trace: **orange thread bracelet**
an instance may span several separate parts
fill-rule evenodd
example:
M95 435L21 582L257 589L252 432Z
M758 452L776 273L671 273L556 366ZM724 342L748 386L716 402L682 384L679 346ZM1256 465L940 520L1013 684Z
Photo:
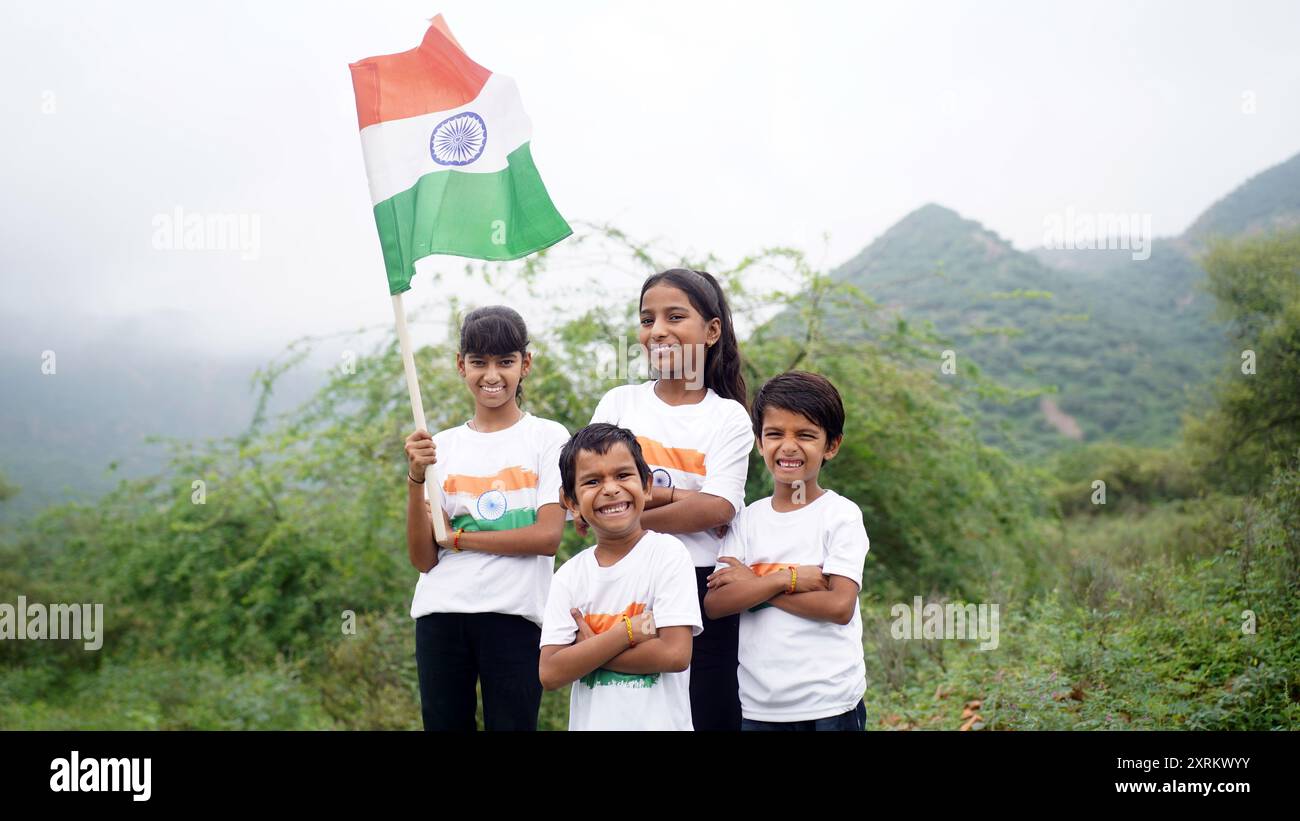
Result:
M458 528L453 534L452 548L454 552L462 552L458 545L459 539L465 528Z

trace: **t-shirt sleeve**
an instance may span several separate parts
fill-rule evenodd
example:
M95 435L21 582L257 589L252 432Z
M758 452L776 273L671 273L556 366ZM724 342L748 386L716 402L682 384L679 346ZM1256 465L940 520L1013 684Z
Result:
M745 508L731 523L722 541L719 551L719 559L724 556L733 557L746 564L745 523L749 508ZM719 560L715 566L715 570L728 566Z
M836 514L828 520L829 530L826 546L826 553L822 569L824 574L840 575L852 579L861 590L863 568L869 548L869 541L860 510L852 501L845 500L837 509Z
M548 425L543 440L539 463L538 478L538 485L536 493L536 505L539 510L544 504L560 503L561 478L559 464L559 453L568 440L568 433L560 424Z
M651 606L656 627L687 626L692 627L692 637L702 634L702 622L694 564L686 547L679 539L672 537L674 544L666 546L662 562L657 562L655 592Z
M563 574L557 571L551 582L544 614L539 647L550 645L568 646L575 640L577 633L577 625L570 612L573 606L573 598L568 586L570 574Z
M699 491L729 500L736 514L743 508L749 456L754 446L754 436L748 418L740 411L728 415L726 424L720 431L705 456L706 476Z
M606 392L598 403L590 421L592 423L604 422L614 424L619 424L620 404L617 394L620 389L617 387Z

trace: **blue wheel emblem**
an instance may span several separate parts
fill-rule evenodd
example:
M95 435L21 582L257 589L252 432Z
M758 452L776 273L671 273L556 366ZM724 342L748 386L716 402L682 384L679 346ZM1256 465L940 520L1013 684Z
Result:
M661 468L657 468L652 471L652 485L662 487L672 487L673 484L671 476L667 471Z
M433 160L441 165L462 166L472 163L482 155L486 142L486 126L482 118L475 113L466 111L445 119L433 130L430 140L430 152Z
M507 509L507 502L505 494L499 490L491 490L478 497L477 506L479 520L488 520L488 521L500 519L505 513Z

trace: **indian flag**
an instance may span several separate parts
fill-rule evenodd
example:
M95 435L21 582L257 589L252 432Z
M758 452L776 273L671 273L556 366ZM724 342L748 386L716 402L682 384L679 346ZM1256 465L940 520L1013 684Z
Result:
M417 48L401 53L364 59L350 65L369 187L392 295L409 290L416 260L438 253L488 260L512 260L547 247L570 235L571 228L556 210L533 162L530 149L531 127L514 81L480 66L466 55L438 14Z

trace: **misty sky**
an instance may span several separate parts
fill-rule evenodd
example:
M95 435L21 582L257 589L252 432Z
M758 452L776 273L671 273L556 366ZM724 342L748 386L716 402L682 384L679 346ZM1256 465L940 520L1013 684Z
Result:
M1155 235L1178 234L1201 211L1246 178L1300 151L1300 2L1045 3L802 3L394 2L106 3L6 2L0 32L0 154L4 159L0 253L4 318L20 313L55 335L90 323L143 317L172 336L171 344L214 351L270 350L296 336L392 321L366 185L347 63L416 46L434 12L441 11L472 59L517 80L534 128L533 155L558 207L571 220L611 221L632 234L731 257L777 243L808 248L829 267L844 261L911 210L933 200L981 222L1023 249L1042 244L1045 215L1066 210L1150 213ZM258 258L245 261L239 252L155 249L156 218L176 209L258 218ZM443 297L421 278L409 298L418 306ZM454 276L462 263L434 262Z

